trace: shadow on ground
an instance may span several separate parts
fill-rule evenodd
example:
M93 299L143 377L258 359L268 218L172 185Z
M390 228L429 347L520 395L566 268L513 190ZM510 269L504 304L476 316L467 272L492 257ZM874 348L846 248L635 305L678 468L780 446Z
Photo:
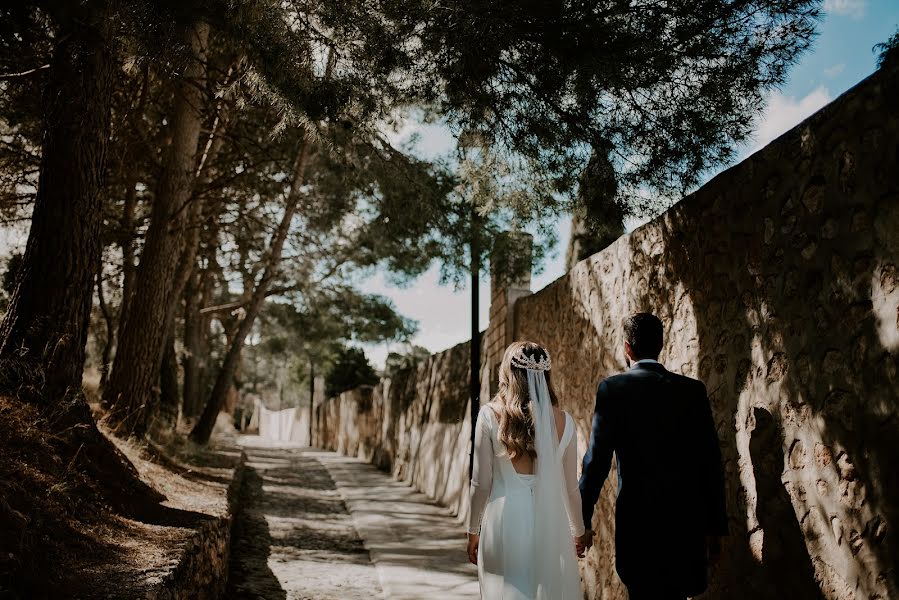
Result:
M352 520L331 478L319 461L298 449L247 446L249 460L241 492L241 509L236 518L228 595L229 599L264 599L269 600L312 598L323 600L341 600L368 599L380 596L380 587L368 554L352 524Z
M240 509L235 519L233 532L228 591L227 597L236 599L247 598L286 599L286 593L269 567L268 562L271 551L272 539L265 515L257 509L263 498L263 479L255 468L247 468L244 474L240 494Z

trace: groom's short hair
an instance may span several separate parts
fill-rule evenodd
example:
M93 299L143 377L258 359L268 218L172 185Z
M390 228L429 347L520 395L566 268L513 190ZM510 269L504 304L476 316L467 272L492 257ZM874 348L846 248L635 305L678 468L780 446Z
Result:
M651 358L656 360L661 352L663 345L663 323L653 313L635 313L625 321L625 337L637 359Z

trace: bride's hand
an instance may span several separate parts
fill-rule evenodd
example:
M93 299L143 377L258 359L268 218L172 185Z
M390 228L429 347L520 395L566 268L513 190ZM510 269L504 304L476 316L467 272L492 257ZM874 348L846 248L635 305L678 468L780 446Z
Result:
M469 560L472 564L477 565L478 563L478 553L479 537L478 535L469 533L468 536L468 546L467 551Z

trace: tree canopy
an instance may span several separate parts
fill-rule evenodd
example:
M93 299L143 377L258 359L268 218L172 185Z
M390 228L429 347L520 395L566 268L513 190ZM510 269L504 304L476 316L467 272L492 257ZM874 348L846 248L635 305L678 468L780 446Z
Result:
M81 4L39 3L2 9L0 190L3 218L53 224L50 207L32 204L46 182L42 142L68 122L32 99L54 97L52 90L79 89L68 71L47 67L64 59L68 31L103 52L95 61L104 83L76 109L93 118L96 158L82 172L89 216L69 242L92 250L77 270L81 290L96 276L96 309L103 315L102 370L112 362L105 401L121 415L139 415L123 429L140 433L153 419L159 370L177 365L164 357L181 356L185 380L193 381L206 343L223 336L218 375L207 402L212 416L239 367L241 349L270 305L289 304L305 319L306 356L327 355L326 345L407 336L412 329L381 300L358 295L353 286L373 269L384 269L395 282L408 283L437 261L444 281L461 286L475 264L485 270L489 259L513 272L540 263L554 239L553 224L562 212L571 211L589 223L579 234L586 251L620 233L622 218L662 207L696 184L703 172L732 160L734 144L746 138L766 92L783 82L788 67L813 39L819 4L813 0L708 0L700 2L543 2L350 0L334 3L286 0L151 2L90 0ZM457 139L457 154L429 162L391 144L385 132L412 109L447 124ZM36 244L12 293L51 298L28 266L38 258L53 262ZM508 229L536 233L534 252L524 252ZM12 310L24 330L47 319ZM55 189L52 210L63 211L66 188ZM89 298L69 310L72 329ZM79 368L68 364L64 380L72 386ZM55 347L54 339L40 339L40 347Z
M359 348L349 346L340 349L333 363L326 376L326 394L331 397L363 385L373 385L378 382L379 378L374 368L368 360L363 350Z
M465 0L447 3L415 2L386 2L385 10L419 43L415 57L416 72L431 101L462 131L475 131L493 147L511 156L519 172L538 182L550 181L556 202L561 194L572 200L580 174L592 151L608 154L619 187L617 198L630 212L657 208L659 197L670 202L695 185L703 171L732 161L734 144L746 138L766 92L783 83L788 68L812 42L820 4L815 0L720 0L660 2L590 2L530 1L511 3Z
M882 68L886 66L899 63L899 28L886 41L875 45L874 50L878 53L877 60L877 64L878 68Z

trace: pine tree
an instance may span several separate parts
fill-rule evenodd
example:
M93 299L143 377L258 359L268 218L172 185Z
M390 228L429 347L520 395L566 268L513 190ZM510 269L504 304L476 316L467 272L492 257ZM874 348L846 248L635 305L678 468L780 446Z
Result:
M412 86L423 91L458 131L474 132L497 153L512 156L519 175L540 183L549 177L557 195L542 200L557 205L560 195L574 201L579 176L594 150L607 150L618 188L616 198L626 213L654 212L696 185L702 173L733 160L735 144L747 138L767 92L783 83L788 69L813 40L820 4L815 0L676 0L672 2L526 2L508 3L456 0L448 3L381 1L383 11L409 39L414 68Z

